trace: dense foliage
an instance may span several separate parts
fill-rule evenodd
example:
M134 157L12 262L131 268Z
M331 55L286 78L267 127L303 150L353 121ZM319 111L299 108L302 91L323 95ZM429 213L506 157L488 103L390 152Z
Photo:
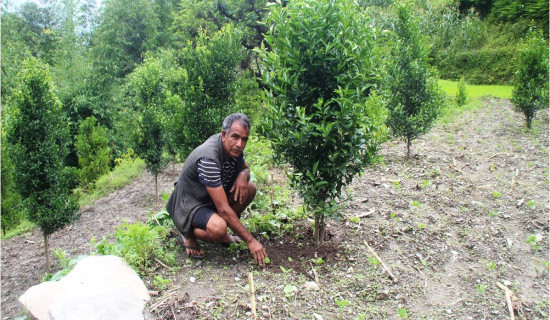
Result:
M324 240L325 217L336 216L336 199L340 197L342 188L351 182L352 178L374 159L379 141L378 131L382 125L384 112L379 104L368 99L374 86L376 60L373 33L366 19L350 1L298 1L289 3L286 7L278 7L271 12L269 19L270 30L265 37L267 45L272 51L264 49L259 53L264 62L264 80L270 91L271 96L263 132L272 142L276 154L292 166L291 180L303 196L305 202L315 215L315 239L317 243Z
M419 24L410 4L403 4L396 7L397 18L394 31L396 39L392 51L393 60L389 63L387 75L384 79L384 87L386 102L389 112L387 123L394 135L405 140L407 148L407 159L410 155L410 148L413 140L428 131L433 124L443 103L443 97L438 88L437 82L438 78L436 72L428 63L428 47L420 31Z
M16 109L11 120L8 138L13 147L11 154L15 169L15 182L19 193L22 197L27 214L29 220L39 226L44 236L48 271L50 268L48 246L48 237L54 232L63 227L77 218L78 203L76 198L71 191L74 171L64 165L64 159L68 152L67 144L70 140L67 121L62 111L60 103L54 93L54 88L50 78L48 68L36 59L32 58L24 61L24 69L17 75L20 85L15 97L15 103Z
M104 128L99 125L95 117L91 116L80 124L79 133L76 137L75 147L78 153L80 183L84 186L87 187L95 181L101 176L109 172L110 154L109 141L106 135Z
M548 43L543 37L541 32L532 32L526 40L519 52L516 63L517 72L514 82L514 89L512 99L517 111L522 112L525 116L527 128L531 128L533 119L538 109L548 108L549 101L549 87L548 78L549 74L548 47Z

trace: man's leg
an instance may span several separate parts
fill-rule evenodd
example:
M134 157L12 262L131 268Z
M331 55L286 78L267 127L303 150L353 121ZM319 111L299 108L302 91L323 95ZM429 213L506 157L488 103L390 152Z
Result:
M192 248L199 248L197 249L192 249L186 248L187 254L190 255L203 255L204 251L198 244L197 239L210 242L228 243L235 242L235 240L227 231L227 222L216 213L213 213L198 225L193 227L193 231L189 238L184 240L185 245ZM229 194L228 202L240 219L241 214L253 200L257 190L255 185L251 182L249 182L247 200L242 203L234 200L234 194ZM197 220L194 217L193 221ZM205 214L203 213L197 212L200 214Z

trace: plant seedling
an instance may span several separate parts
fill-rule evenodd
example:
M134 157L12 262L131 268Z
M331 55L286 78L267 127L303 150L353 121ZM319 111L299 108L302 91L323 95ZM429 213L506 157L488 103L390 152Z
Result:
M495 199L498 199L503 195L499 192L496 191L492 193L492 194Z
M399 317L404 318L402 319L406 319L410 316L409 315L406 308L402 307L404 308L398 308L397 312Z

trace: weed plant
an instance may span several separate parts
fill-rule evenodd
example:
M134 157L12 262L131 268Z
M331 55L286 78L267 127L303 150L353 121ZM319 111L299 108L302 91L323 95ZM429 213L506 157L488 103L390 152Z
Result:
M171 229L163 226L153 226L140 222L132 224L125 223L116 228L115 237L117 243L108 243L105 237L96 246L98 254L107 255L114 255L122 257L130 266L140 274L145 275L149 273L151 268L157 260L168 266L175 266L177 259L176 243L165 244Z

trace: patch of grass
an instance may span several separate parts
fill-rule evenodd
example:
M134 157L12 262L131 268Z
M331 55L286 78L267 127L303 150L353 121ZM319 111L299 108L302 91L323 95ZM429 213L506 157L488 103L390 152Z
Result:
M3 234L2 233L1 240L6 240L14 237L31 231L35 228L35 224L25 219L23 219L20 224L16 227L7 231L5 235Z
M81 194L80 201L80 205L83 206L89 204L98 199L106 196L114 191L119 190L133 181L142 174L145 168L145 162L140 159L125 159L120 161L113 171L108 174L101 177L95 182L95 188L90 192L85 192Z
M466 89L469 98L478 98L488 96L492 96L498 98L507 99L511 98L513 86L497 85L470 85L466 84ZM448 95L453 97L457 95L458 89L458 81L444 80L439 80L438 84L441 89Z

